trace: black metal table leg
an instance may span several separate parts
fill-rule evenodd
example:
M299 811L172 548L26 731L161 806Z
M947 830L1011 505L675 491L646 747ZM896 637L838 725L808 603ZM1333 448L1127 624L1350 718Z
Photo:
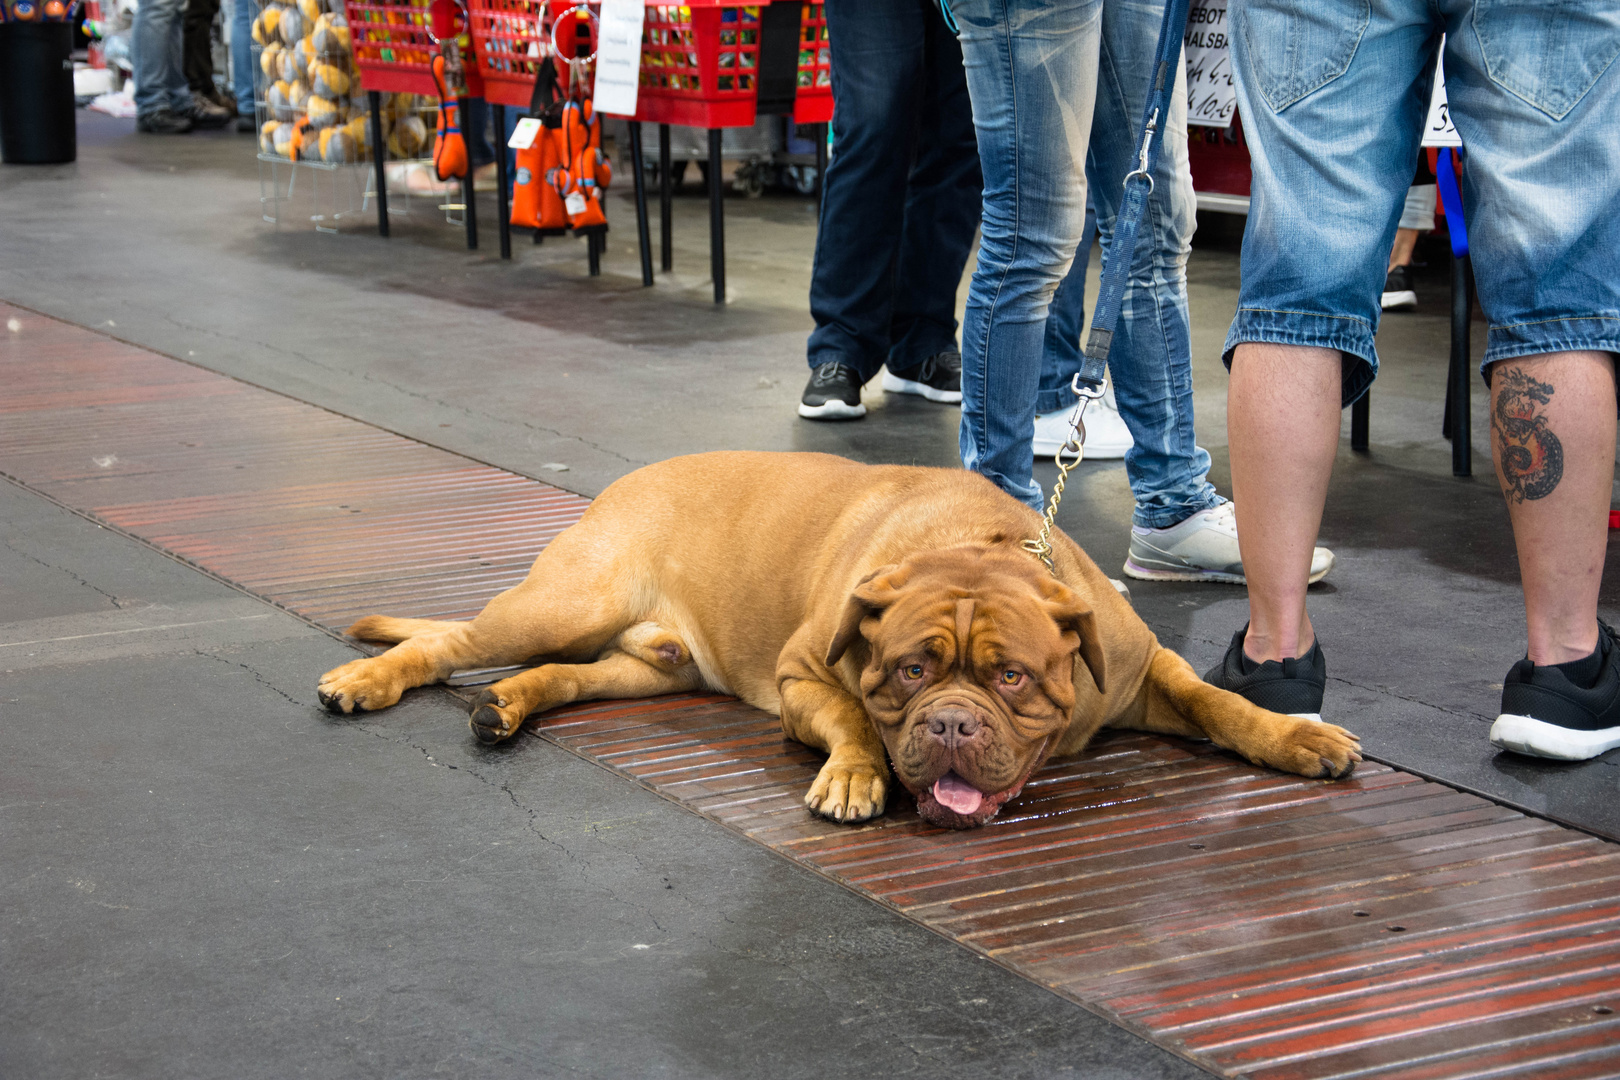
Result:
M600 276L600 255L605 245L605 236L598 231L594 230L586 234L588 261L588 274L592 277Z
M1469 257L1465 256L1453 259L1450 383L1447 396L1452 406L1450 410L1453 475L1460 477L1471 476L1471 344L1470 340L1472 299L1470 290Z
M659 124L659 151L660 199L660 265L662 272L672 271L672 192L671 167L670 124Z
M387 149L382 133L380 91L368 91L368 99L370 123L370 135L374 160L376 191L378 203L378 228L380 236L389 237L389 229L385 168Z
M493 104L493 124L496 135L495 141L498 201L498 222L500 258L509 260L511 256L510 216L506 137L506 107L502 104Z
M476 250L478 246L475 189L473 174L474 170L469 159L462 183L464 206L464 216L468 250ZM457 98L458 122L462 127L465 139L469 100L465 97Z
M1369 449L1370 405L1370 390L1353 403L1351 411L1351 447L1353 451L1366 453Z
M828 139L830 124L820 124L818 128L819 134L816 144L816 218L819 223L821 213L826 171L828 163Z
M711 273L714 289L714 302L722 305L725 301L725 262L723 217L722 160L721 152L722 140L722 129L708 129L710 220Z
M643 286L650 287L654 282L644 165L643 133L641 122L632 120L628 124L637 220L637 230Z

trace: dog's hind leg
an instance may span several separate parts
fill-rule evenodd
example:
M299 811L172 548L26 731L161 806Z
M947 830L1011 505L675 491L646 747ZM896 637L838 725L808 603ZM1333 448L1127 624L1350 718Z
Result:
M638 622L636 575L604 558L590 530L568 531L541 553L525 581L493 598L471 622L443 622L367 617L350 629L357 635L401 642L380 656L356 660L325 673L318 687L318 698L331 712L383 709L397 702L406 689L444 680L456 671L521 663L536 658L593 660L619 635Z
M489 686L474 699L469 723L476 737L483 743L495 743L516 733L526 716L575 701L611 698L638 698L700 688L703 679L687 648L673 634L663 631L662 652L655 644L650 659L614 649L588 664L548 664L526 671Z

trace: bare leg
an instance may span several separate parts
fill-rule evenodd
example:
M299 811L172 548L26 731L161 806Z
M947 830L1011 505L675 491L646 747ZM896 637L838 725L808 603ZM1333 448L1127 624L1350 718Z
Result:
M1278 660L1306 654L1316 638L1304 605L1310 565L1324 507L1340 430L1341 362L1339 351L1320 348L1253 343L1238 345L1233 358L1228 407L1229 444L1239 541L1250 601L1250 625L1244 651L1254 661Z
M1613 356L1598 352L1565 352L1502 361L1491 368L1493 458L1507 503L1517 546L1526 606L1529 657L1535 664L1556 664L1585 657L1596 647L1598 595L1607 542L1607 517L1612 495L1616 430L1616 382Z
M1396 234L1389 260L1387 269L1391 270L1398 266L1405 266L1411 263L1418 233L1417 229L1398 228Z

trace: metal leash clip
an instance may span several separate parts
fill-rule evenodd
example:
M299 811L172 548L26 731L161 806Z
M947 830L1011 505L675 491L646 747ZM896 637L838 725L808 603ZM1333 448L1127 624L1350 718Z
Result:
M1053 458L1059 474L1043 518L1043 525L1038 538L1022 540L1021 547L1041 560L1050 572L1057 575L1052 555L1051 536L1057 511L1062 499L1068 473L1083 460L1086 431L1082 418L1088 404L1104 395L1103 385L1085 386L1078 372L1071 381L1071 391L1078 397L1070 421L1070 433ZM1073 460L1067 463L1064 459L1066 454L1073 454Z

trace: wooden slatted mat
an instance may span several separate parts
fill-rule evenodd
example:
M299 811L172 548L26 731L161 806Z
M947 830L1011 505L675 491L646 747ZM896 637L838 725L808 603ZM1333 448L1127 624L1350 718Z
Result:
M1345 783L1311 781L1252 767L1208 746L1129 733L1106 734L1082 755L1043 768L990 825L965 834L926 827L902 795L879 822L848 828L810 817L801 805L819 756L782 738L777 721L724 696L681 695L644 701L582 704L546 716L528 729L852 888L1221 1074L1262 1079L1523 1077L1550 1080L1620 1075L1620 846L1371 762ZM0 336L0 473L331 627L370 611L440 618L469 614L522 576L538 548L583 512L583 499L65 324L0 305L0 318L19 317L22 331Z

